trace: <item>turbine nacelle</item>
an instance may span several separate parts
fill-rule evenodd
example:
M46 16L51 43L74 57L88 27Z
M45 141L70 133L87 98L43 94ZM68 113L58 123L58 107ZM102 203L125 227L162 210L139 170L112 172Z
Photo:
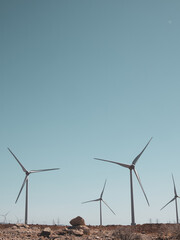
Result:
M135 165L133 164L131 165L130 165L129 169L132 170L136 169L135 168Z

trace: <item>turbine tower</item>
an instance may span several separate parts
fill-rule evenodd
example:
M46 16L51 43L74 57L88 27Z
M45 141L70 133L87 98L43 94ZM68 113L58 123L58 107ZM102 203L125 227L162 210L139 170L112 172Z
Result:
M180 198L180 196L177 195L177 194L174 178L172 173L172 177L174 189L174 196L172 200L171 200L164 206L159 210L162 210L164 208L170 203L174 201L175 201L176 215L177 225L179 223L178 214L177 197L178 198Z
M116 214L114 212L103 199L102 197L103 197L104 190L106 185L106 181L108 180L105 180L104 186L102 191L100 195L100 198L97 199L84 202L82 202L82 204L92 202L99 201L100 203L100 225L102 225L102 202L109 208L114 215Z
M146 195L142 185L138 174L135 168L135 166L138 160L141 156L142 154L145 150L152 139L152 137L148 142L144 148L140 153L141 154L138 154L134 160L133 160L131 165L128 165L126 164L113 161L101 159L99 158L94 158L94 159L102 161L108 162L119 165L120 166L127 168L130 170L130 185L131 201L131 225L136 225L135 221L134 204L133 189L133 185L132 170L133 170L137 179L142 190L148 205L149 205L149 202Z
M37 173L46 171L59 170L59 168L48 169L32 170L28 171L21 163L9 148L8 149L9 151L14 157L17 161L18 163L21 167L25 174L25 177L22 185L18 195L15 202L16 204L18 200L23 189L26 183L26 192L25 207L25 224L27 224L28 220L28 178L31 173Z

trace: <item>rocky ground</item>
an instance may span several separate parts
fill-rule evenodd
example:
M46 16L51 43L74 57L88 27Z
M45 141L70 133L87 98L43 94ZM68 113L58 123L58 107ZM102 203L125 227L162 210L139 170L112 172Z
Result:
M84 225L74 226L53 226L35 225L13 224L0 224L0 240L24 240L28 239L35 240L43 240L47 239L54 240L91 240L95 239L102 240L100 239L113 240L151 240L149 239L159 240L180 239L180 225L174 224L147 224L132 226L123 226L119 225L107 226L88 226Z

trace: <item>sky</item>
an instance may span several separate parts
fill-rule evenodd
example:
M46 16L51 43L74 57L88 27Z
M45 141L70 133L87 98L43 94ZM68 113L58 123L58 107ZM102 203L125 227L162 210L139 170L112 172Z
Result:
M0 205L0 222L4 221L3 215L7 213L7 222L24 222L25 189L24 188L17 203L15 201L24 179L24 174L17 162L7 149L8 146L27 170L51 168L60 168L60 170L29 175L29 223L68 225L70 220L77 216L84 217L86 224L99 225L99 202L94 202L85 204L81 202L99 198L106 178L107 180L103 198L117 215L113 215L107 207L103 205L103 225L116 224L127 225L131 223L129 170L114 164L98 161L93 158L102 158L127 164L131 164L135 157L140 153L151 137L154 137L135 166L151 206L148 206L135 176L133 176L135 215L136 224L176 222L175 206L173 202L160 212L160 208L174 197L172 177L173 172L178 194L180 194L180 178L179 174L180 162L180 93L180 44L180 2L176 0L78 0L30 0L0 0L0 107L1 111L0 126L0 188L1 192Z

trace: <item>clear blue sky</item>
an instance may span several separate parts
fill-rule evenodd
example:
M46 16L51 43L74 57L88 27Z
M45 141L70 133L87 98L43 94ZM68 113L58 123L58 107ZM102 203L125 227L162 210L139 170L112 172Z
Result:
M61 167L59 171L31 175L29 179L29 223L52 223L53 219L67 225L71 219L79 215L83 217L87 224L99 224L99 203L80 204L81 202L98 198L107 177L107 184L104 194L104 199L115 212L116 216L103 206L103 224L130 224L130 203L129 174L128 170L115 165L93 160L94 156L130 164L152 136L152 141L136 165L150 203L149 208L137 182L134 177L134 191L136 222L140 224L150 222L175 222L174 202L161 212L160 208L173 198L173 185L170 173L174 173L177 189L180 195L180 178L179 174L180 162L180 66L180 0L135 0L97 0L54 0L50 1L44 0L0 0L0 107L1 111L0 152L1 161L0 184L1 195L0 202L0 215L10 211L7 219L12 222L16 222L16 216L20 219L24 219L25 188L16 205L14 203L24 178L24 173L7 149L8 146L28 170L35 169Z

